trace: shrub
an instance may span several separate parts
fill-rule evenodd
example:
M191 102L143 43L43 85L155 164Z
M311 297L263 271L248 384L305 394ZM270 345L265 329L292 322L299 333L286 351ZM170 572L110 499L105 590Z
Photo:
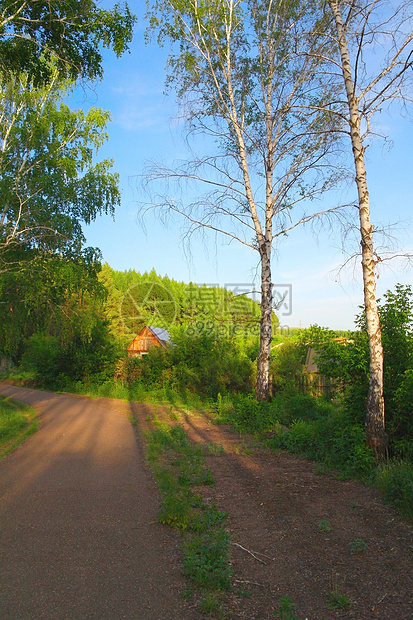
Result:
M56 378L59 373L61 356L58 339L47 334L39 333L32 336L29 340L27 348L22 359L22 369L34 372L39 383L45 387L53 387L56 382Z
M382 494L385 500L393 505L405 516L412 521L413 519L413 464L401 461L394 461L389 463L381 464L377 469L375 483L376 487Z
M301 342L285 342L273 349L270 370L272 376L273 392L283 391L298 392L298 387L297 379L303 372L308 346Z
M174 346L165 350L159 347L152 347L144 359L120 360L116 363L116 378L127 382L131 384L139 382L150 388L169 388L178 392L182 397L186 398L188 393L197 394L204 398L217 398L218 393L225 394L247 393L252 390L252 383L253 365L251 361L232 338L216 337L203 334L191 337L182 332L177 332L174 338Z
M413 295L411 286L396 285L394 292L388 291L384 296L384 301L379 302L379 308L384 356L384 393L387 431L389 435L393 454L402 454L397 451L403 446L403 456L410 459L411 451L407 449L406 442L411 442L413 437ZM356 318L356 324L361 330L352 333L344 342L337 341L333 336L334 332L330 332L313 330L313 345L319 352L318 366L321 373L327 376L338 379L342 386L346 410L356 424L364 424L367 404L369 368L369 349L364 314Z

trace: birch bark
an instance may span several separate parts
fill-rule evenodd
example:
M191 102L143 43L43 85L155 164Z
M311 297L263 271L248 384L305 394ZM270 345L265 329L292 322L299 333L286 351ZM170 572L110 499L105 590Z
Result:
M361 136L361 118L352 75L351 64L346 33L338 0L329 0L334 19L341 62L341 67L348 103L350 134L356 174L355 178L358 195L358 204L361 239L361 247L364 300L370 357L369 372L369 386L367 408L365 423L367 441L379 461L386 455L388 442L385 427L385 417L383 391L383 351L380 325L376 294L376 277L375 272L376 264L373 240L373 227L370 216L370 208L365 161L365 150Z

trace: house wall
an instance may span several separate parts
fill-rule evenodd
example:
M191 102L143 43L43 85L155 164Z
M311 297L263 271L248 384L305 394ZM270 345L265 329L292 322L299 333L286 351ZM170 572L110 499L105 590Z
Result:
M128 357L142 357L142 353L143 354L147 353L150 348L154 346L161 346L159 341L152 333L146 326L142 331L133 341L128 347Z

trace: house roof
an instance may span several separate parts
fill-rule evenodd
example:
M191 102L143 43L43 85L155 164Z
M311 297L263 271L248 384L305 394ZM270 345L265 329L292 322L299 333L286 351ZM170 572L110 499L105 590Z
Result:
M166 329L157 327L147 326L150 330L165 347L167 343L171 342L171 337L169 333Z

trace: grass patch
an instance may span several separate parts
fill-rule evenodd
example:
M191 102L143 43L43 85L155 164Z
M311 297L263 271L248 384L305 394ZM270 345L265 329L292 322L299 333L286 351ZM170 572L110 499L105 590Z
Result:
M324 532L330 532L331 530L331 526L329 521L325 519L322 519L318 524L318 530Z
M147 456L159 488L162 498L159 510L159 521L181 531L183 536L183 569L192 586L188 591L197 591L200 595L199 610L211 613L221 610L220 593L229 589L232 571L229 563L230 549L230 540L224 526L227 515L213 504L205 503L199 487L213 485L214 481L210 469L205 466L205 452L202 446L192 444L181 425L170 426L160 423L157 427L146 434L147 444Z
M170 405L170 418L173 420L178 418L175 408L203 409L212 407L213 403L187 390L183 390L177 391L168 387L147 387L143 383L137 382L129 383L125 381L116 381L112 379L104 382L84 382L80 381L68 383L64 387L60 386L58 390L66 392L84 395L94 398L98 397L119 399L128 402L136 402L161 405Z
M278 610L273 613L282 620L299 620L299 618L295 615L294 611L295 607L295 604L289 595L280 598L280 606Z
M0 457L4 456L10 452L22 442L26 438L36 430L37 426L36 415L33 409L27 405L6 397L0 396Z
M409 521L413 522L413 464L405 461L393 461L379 465L376 471L375 481L375 485L386 501L392 504Z
M394 459L378 466L370 449L367 445L363 425L355 422L347 411L341 405L307 395L287 394L279 392L270 402L258 402L251 396L237 396L232 399L222 398L215 404L215 421L231 425L233 429L239 432L252 434L272 450L285 450L292 453L303 455L317 463L316 472L320 475L332 470L337 471L340 478L360 479L367 484L375 486L387 502L391 504L409 521L413 521L413 462ZM412 452L411 443L406 440L403 448L405 455Z

